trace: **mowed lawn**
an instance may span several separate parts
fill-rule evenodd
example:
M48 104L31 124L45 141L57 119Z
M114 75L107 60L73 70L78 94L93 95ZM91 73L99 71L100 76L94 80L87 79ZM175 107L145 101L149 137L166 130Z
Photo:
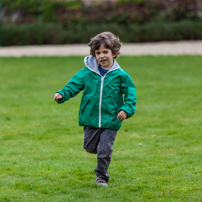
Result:
M33 57L11 58L0 58L0 202L33 202L38 201L49 202L104 202L157 202L161 201L166 202L176 201L187 202L202 202L202 56L140 56L136 57L122 56L117 59L122 68L130 74L137 88L137 112L133 117L124 121L122 127L118 133L113 149L112 161L109 170L111 176L108 187L96 187L94 170L96 166L96 155L89 154L82 148L83 142L83 128L78 126L78 111L82 93L65 103L60 105L53 101L54 92L63 87L72 76L84 66L82 57Z

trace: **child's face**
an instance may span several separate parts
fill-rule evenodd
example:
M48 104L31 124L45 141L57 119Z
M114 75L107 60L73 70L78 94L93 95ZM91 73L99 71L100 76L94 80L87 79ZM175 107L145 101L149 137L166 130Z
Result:
M98 50L95 50L95 55L98 62L103 69L109 69L111 68L113 64L113 60L116 55L112 54L112 53L111 49L106 48L102 43Z

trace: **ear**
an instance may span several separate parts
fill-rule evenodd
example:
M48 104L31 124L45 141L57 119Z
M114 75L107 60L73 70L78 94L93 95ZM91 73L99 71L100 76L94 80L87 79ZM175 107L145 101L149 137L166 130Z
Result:
M118 56L115 54L111 55L113 56L113 60L114 59Z

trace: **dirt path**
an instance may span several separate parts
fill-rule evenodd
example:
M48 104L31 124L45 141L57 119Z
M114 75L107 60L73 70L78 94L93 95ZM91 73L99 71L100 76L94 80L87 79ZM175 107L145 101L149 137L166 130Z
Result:
M202 41L180 41L176 42L167 42L145 43L139 43L127 44L123 44L121 48L121 55L202 55ZM59 56L80 55L84 56L89 54L89 48L87 44L75 44L73 45L57 45L35 46L18 46L4 47L0 47L0 57L6 57L13 56L11 57L32 56Z

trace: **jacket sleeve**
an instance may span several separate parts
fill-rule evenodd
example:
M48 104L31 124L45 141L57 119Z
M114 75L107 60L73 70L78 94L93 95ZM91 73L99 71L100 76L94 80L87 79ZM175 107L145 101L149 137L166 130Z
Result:
M84 76L85 68L81 70L75 74L63 88L63 89L60 90L55 93L59 93L63 96L63 100L62 98L58 103L63 103L71 98L75 96L81 91L84 89Z
M136 93L136 88L129 74L127 74L123 76L121 84L121 90L123 94L124 92L124 105L118 110L120 111L122 110L126 112L127 114L127 118L129 118L135 113L136 109L136 104L137 100Z

